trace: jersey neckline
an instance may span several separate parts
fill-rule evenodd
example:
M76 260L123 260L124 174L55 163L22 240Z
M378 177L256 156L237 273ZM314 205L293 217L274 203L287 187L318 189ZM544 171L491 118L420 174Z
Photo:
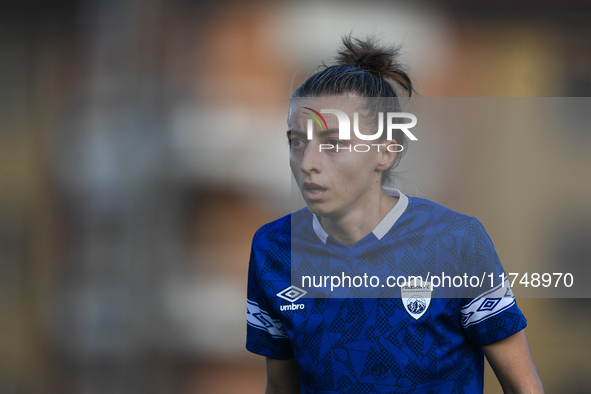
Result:
M379 241L389 231L407 208L409 201L407 196L397 189L383 187L382 192L389 196L398 197L398 201L395 205L373 230L370 234L373 234ZM326 245L329 236L323 228L317 216L313 213L313 229L317 237Z

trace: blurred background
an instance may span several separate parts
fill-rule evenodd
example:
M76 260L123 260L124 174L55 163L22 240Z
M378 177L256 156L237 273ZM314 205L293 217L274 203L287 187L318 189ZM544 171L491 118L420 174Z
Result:
M584 0L334 2L151 0L4 0L0 6L0 393L263 393L265 384L264 359L244 350L246 275L251 238L258 227L289 212L290 178L285 130L289 93L323 61L330 60L342 34L380 33L385 40L404 44L403 56L423 97L580 97L574 102L587 111L591 89L591 4ZM445 154L418 149L409 153L399 186L410 195L420 195L480 219L491 236L508 271L549 264L591 264L590 130L561 123L550 128L523 121L520 134L500 129L497 135L463 127L439 137L444 145L448 136L459 142ZM527 332L534 360L547 391L574 394L591 392L588 358L591 351L591 304L588 299L525 299L517 300L529 321ZM502 392L487 368L487 393Z

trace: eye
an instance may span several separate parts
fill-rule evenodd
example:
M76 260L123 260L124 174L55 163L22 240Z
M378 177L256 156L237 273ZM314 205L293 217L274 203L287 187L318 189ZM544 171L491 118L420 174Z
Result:
M303 140L299 139L290 139L289 142L290 148L297 149L302 147L306 144L305 143Z
M327 143L332 145L336 147L345 145L345 143L343 141L335 139L330 139L326 141L328 142Z

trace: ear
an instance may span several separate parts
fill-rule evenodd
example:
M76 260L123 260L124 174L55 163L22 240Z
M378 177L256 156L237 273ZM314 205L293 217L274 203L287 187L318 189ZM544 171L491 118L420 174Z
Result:
M380 171L384 171L391 167L392 163L393 164L397 154L397 152L402 147L397 144L395 140L385 140L384 144L380 144L379 149L379 157L378 164L376 169Z

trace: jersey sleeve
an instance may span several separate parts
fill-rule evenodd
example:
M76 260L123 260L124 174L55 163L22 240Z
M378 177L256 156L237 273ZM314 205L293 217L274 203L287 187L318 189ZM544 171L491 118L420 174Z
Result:
M254 240L251 251L248 274L247 309L247 327L246 346L247 350L260 355L276 359L286 359L293 358L293 351L282 321L274 314L269 301L263 289L265 284L260 281L260 266L263 264L266 257L266 252L265 248L258 248Z
M481 223L476 218L471 219L462 250L462 264L465 270L473 273L477 271L483 274L488 279L491 273L494 280L493 285L482 292L471 298L463 299L461 311L461 320L462 326L468 338L476 345L483 346L502 340L520 331L526 327L527 321L517 305L512 291L492 242Z

